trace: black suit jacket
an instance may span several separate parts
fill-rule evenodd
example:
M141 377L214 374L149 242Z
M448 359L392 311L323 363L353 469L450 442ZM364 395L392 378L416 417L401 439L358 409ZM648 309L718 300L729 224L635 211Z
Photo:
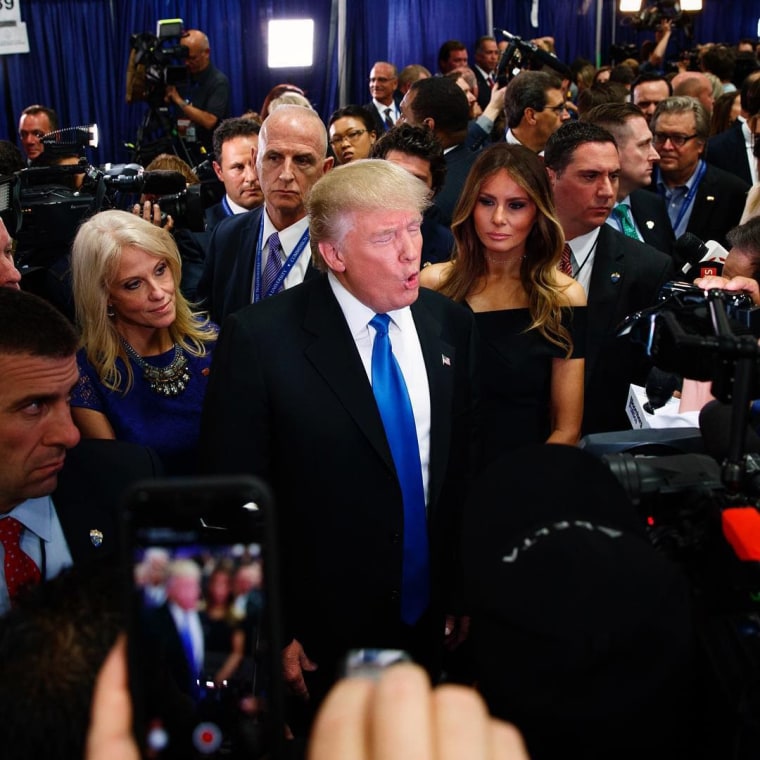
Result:
M471 68L474 73L478 87L478 103L482 111L484 111L490 102L491 94L491 87L477 66L473 65Z
M472 165L478 156L479 150L472 150L462 143L446 153L445 158L447 169L444 185L434 199L433 204L439 211L439 222L450 227L452 214L467 176Z
M708 139L705 158L711 165L730 173L750 185L752 184L752 178L741 122L737 121L728 129Z
M596 248L588 295L588 322L586 342L585 388L583 434L629 429L630 425L624 410L630 383L643 381L648 366L641 348L631 342L629 337L616 337L617 328L626 316L656 303L660 286L672 276L672 258L645 244L627 237L606 224L601 226Z
M661 251L671 254L675 238L663 198L644 189L634 190L630 195L631 209L632 215L645 243Z
M252 303L254 267L260 226L264 209L260 207L243 214L234 215L221 220L212 231L209 239L204 271L198 286L198 297L214 322L221 325L228 315ZM316 272L310 263L305 277L310 278ZM301 255L309 256L308 247Z
M161 466L155 453L144 447L121 441L85 439L67 453L64 467L58 477L58 485L51 496L75 565L115 555L118 549L118 512L122 496L128 487L138 480L154 478L161 474Z
M370 101L362 106L373 116L376 138L378 139L389 129L372 101ZM401 98L398 93L394 93L394 102L397 110L400 106Z
M204 213L204 219L206 230L210 232L218 223L229 216L221 202L219 202L207 208Z
M707 168L695 196L687 229L703 241L714 240L727 248L726 233L738 224L742 215L750 185L733 175L708 163Z
M216 473L253 473L270 482L274 492L281 559L287 642L295 635L307 653L327 669L351 647L394 646L399 629L404 509L392 459L368 378L342 312L324 275L231 315L223 327L215 352L202 425L203 462ZM423 289L412 309L429 379L431 416L428 514L433 572L433 606L440 609L453 565L451 547L458 532L456 520L469 473L473 387L474 321L469 311L440 295Z

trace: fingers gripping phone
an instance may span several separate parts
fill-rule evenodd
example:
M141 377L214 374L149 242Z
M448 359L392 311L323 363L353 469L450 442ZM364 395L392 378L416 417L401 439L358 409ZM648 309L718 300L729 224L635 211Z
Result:
M265 484L253 477L194 478L151 481L136 485L127 495L123 509L122 554L127 604L130 691L133 697L135 734L144 757L161 759L218 757L237 758L282 757L284 731L279 660L280 643L275 546L271 516L271 496Z

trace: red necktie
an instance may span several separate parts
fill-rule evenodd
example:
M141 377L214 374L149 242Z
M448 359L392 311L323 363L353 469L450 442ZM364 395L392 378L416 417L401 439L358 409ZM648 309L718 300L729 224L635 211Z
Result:
M559 270L571 277L573 276L572 261L572 252L568 243L565 243L559 263Z
M7 590L12 604L20 591L27 585L39 583L41 577L40 570L32 559L20 547L20 537L24 529L23 524L11 516L0 520L0 541L4 549L4 570Z

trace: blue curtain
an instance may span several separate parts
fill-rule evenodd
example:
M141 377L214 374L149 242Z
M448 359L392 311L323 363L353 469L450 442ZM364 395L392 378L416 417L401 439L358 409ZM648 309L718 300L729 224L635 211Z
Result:
M148 106L144 104L125 104L125 74L132 33L155 31L157 19L183 17L186 27L200 28L209 34L214 64L230 77L232 88L232 113L259 109L268 91L278 82L289 81L305 89L324 119L339 105L336 0L78 0L23 0L22 15L30 34L30 54L0 56L0 86L3 92L0 137L16 141L17 116L26 105L39 102L57 108L63 127L98 121L103 139L94 161L125 161L129 154L123 144L132 140ZM492 31L486 27L485 2L453 3L442 0L399 0L390 4L352 0L347 5L346 68L349 74L348 102L365 103L369 98L367 76L374 60L389 60L399 67L418 62L436 71L439 44L453 37L471 47L476 37ZM594 59L597 0L539 0L539 28L530 25L531 0L493 0L493 24L525 38L547 35L555 37L559 58L568 63L578 56ZM729 13L725 0L705 0L705 10L695 16L693 41L686 39L681 31L675 34L668 54L672 56L699 41L732 42L757 35L758 0L732 0ZM308 69L269 70L266 65L266 21L273 18L311 17L316 23L315 65ZM613 0L603 0L602 62L607 62L613 36ZM639 44L652 34L615 24L615 40Z

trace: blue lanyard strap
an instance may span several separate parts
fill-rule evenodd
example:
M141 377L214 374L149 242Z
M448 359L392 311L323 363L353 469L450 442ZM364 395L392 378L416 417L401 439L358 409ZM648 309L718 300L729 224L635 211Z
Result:
M706 164L704 160L700 160L700 164L694 181L684 197L675 222L673 226L674 235L677 231L687 211L691 206L700 183L706 171Z
M309 241L309 231L307 227L292 252L286 260L277 276L263 296L265 298L270 296L279 291L280 287L295 264ZM262 270L263 248L264 218L262 213L255 262L254 287L254 302L259 302L262 298Z
M230 216L235 215L229 204L226 195L222 199L221 203L226 216Z

